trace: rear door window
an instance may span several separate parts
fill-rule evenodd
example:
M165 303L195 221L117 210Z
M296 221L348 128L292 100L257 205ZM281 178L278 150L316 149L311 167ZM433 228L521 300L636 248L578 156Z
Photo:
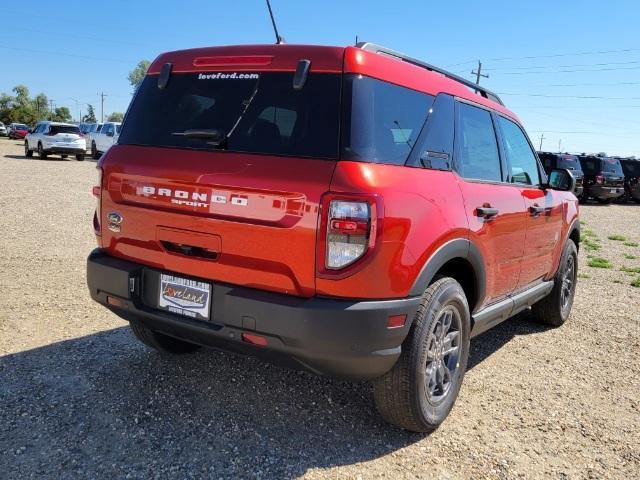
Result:
M490 113L486 110L463 103L459 103L456 144L456 169L462 177L467 179L502 182L502 174L498 147L493 122Z
M400 165L404 165L424 124L434 97L430 95L386 82L361 75L346 75L344 84L341 158L351 160Z
M510 181L513 183L536 186L540 184L540 175L537 160L533 151L524 133L520 127L513 122L499 115L498 120L502 133L503 145L510 171Z
M302 90L293 90L293 72L262 72L241 74L185 73L172 75L166 88L158 89L156 76L147 76L139 89L122 128L118 144L139 145L204 150L224 149L240 152L337 159L339 143L339 114L341 79L339 74L310 73ZM205 131L227 138L223 143L215 138L195 138L184 135L189 130Z

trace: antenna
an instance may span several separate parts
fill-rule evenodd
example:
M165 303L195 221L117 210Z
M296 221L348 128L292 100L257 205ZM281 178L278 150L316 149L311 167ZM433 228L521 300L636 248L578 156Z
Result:
M284 42L284 38L279 35L274 17L270 3L270 0L266 0L271 20L275 34L276 38L276 44L283 44Z

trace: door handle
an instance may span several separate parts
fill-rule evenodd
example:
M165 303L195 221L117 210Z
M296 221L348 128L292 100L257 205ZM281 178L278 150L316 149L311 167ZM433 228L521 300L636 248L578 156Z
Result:
M483 206L481 207L477 207L476 210L476 216L481 217L487 219L491 219L496 216L499 212L499 210L495 208L493 208L489 206Z
M535 217L540 215L541 213L545 213L547 208L539 206L538 204L535 204L529 207L530 215Z

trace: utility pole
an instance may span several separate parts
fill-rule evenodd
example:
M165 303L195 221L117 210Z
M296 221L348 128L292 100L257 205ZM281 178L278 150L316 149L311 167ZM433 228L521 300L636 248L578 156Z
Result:
M53 114L54 104L54 100L52 99L49 100L50 104L50 113Z
M482 64L480 60L478 60L478 64L477 71L472 71L471 74L476 75L476 84L479 85L480 83L480 79L481 77L485 78L489 78L489 75L481 74Z
M562 139L559 139L558 146L558 152L561 153L561 151Z
M104 123L104 99L107 95L102 92L100 93L101 101L101 123Z
M544 136L544 132L543 132L540 137L540 144L539 151L542 151L542 147Z

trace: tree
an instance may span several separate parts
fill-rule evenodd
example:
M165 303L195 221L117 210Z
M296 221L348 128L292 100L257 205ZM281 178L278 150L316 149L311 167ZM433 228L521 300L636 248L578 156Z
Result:
M128 79L133 88L134 93L142 82L150 65L150 61L146 60L141 60L132 71L130 71L128 75Z
M43 93L39 93L34 100L34 107L37 120L40 120L46 117L48 112L49 106L49 102L47 96Z
M114 122L122 122L124 115L123 113L119 112L113 112L107 117L107 121Z
M57 107L54 111L50 116L50 120L52 121L67 122L71 122L72 116L70 110L66 107Z
M94 110L94 107L90 104L88 104L88 110L87 114L82 117L82 122L92 123L96 123L97 122Z

